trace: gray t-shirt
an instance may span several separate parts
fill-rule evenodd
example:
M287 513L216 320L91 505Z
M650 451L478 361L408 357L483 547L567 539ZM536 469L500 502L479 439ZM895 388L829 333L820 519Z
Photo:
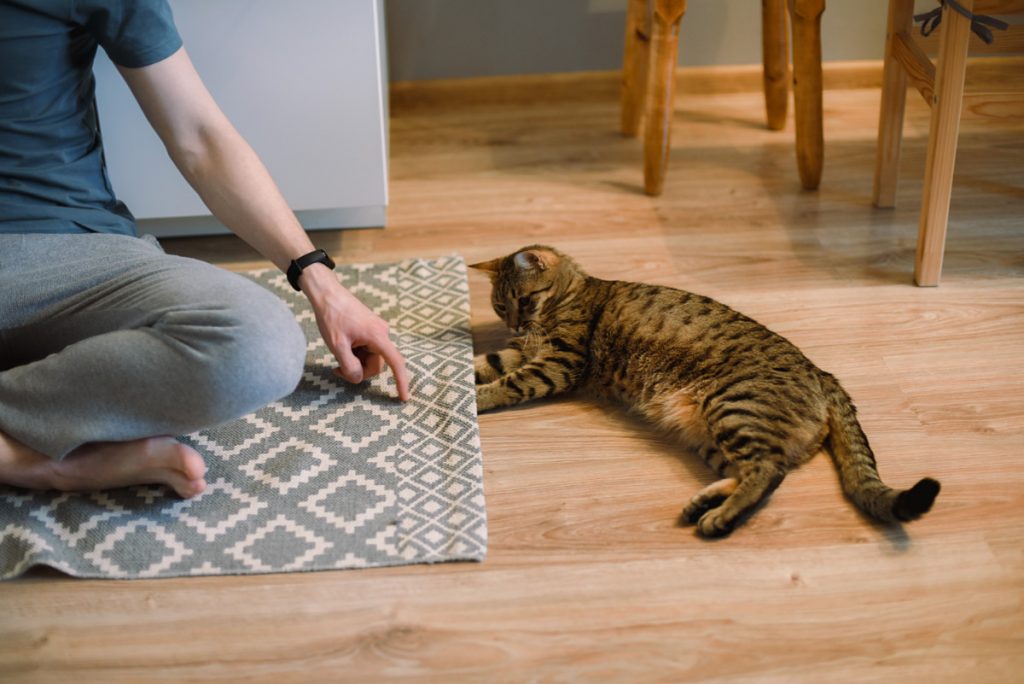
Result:
M182 46L167 0L0 0L0 233L68 233L99 232L136 235L135 220L126 206L116 199L106 171L95 97L95 83L92 69L97 46L101 46L114 63L132 69L160 62Z

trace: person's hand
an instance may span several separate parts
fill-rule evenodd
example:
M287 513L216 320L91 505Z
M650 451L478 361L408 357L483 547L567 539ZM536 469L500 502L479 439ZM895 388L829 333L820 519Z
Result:
M385 364L390 367L395 378L399 397L403 401L409 400L409 376L403 357L391 340L387 323L369 309L350 292L341 285L330 270L320 265L313 265L302 273L300 284L312 304L322 338L339 363L334 373L349 382L359 383L382 372Z

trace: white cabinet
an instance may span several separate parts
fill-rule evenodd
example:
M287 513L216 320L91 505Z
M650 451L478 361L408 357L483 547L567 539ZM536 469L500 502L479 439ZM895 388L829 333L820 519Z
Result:
M191 60L222 109L264 162L303 225L309 229L383 226L387 202L387 81L382 0L171 0L176 22ZM115 192L139 220L140 230L160 236L192 235L225 232L177 171L122 79L101 49L96 59L97 99L108 169Z

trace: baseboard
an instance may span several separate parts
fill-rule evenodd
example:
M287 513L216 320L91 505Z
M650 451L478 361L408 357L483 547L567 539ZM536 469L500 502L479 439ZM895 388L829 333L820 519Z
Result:
M391 106L395 109L459 105L510 104L537 101L580 101L615 100L620 95L621 72L617 70L511 76L396 82L390 85ZM759 91L763 86L762 67L757 64L701 67L682 67L676 70L676 91L697 94L714 94ZM823 83L825 89L877 88L881 86L882 60L859 61L833 61L823 63Z

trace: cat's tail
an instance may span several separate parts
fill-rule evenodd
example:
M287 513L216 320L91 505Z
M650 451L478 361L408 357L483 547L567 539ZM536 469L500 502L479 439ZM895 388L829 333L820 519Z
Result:
M908 490L894 490L883 483L878 473L875 458L856 416L856 409L849 396L834 377L826 373L822 373L824 389L828 398L828 419L830 450L837 467L844 492L859 508L876 519L886 522L907 522L918 518L929 510L940 489L940 483L930 478L923 478Z

